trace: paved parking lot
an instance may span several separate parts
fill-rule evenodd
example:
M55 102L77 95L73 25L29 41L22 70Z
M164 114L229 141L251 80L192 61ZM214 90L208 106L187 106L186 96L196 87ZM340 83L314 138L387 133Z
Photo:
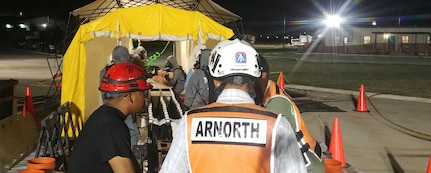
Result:
M398 96L382 98L370 96L367 100L367 108L369 112L355 112L355 102L351 99L358 97L359 91L342 91L330 92L326 89L320 88L311 88L304 86L288 86L289 90L293 90L305 93L306 96L293 98L299 102L302 100L313 100L322 103L331 107L335 107L346 112L337 111L311 112L303 112L302 116L307 126L315 138L320 142L325 142L325 136L324 125L332 129L334 117L338 117L341 131L343 146L346 162L361 172L372 173L388 173L397 172L392 166L400 168L398 172L421 173L426 172L431 152L431 128L430 124L431 120L431 100L427 99L418 101L413 101L408 98L404 99ZM369 93L365 95L373 95Z
M317 110L301 113L307 126L317 140L325 143L324 126L331 128L334 117L339 117L346 161L359 171L369 173L384 173L395 172L392 167L397 164L404 172L415 173L422 173L426 171L428 162L431 152L431 109L431 101L427 99L377 95L368 93L369 98L367 104L369 112L356 112L352 96L357 97L359 91L344 91L302 86L288 85L289 89L305 94L294 99L298 101L303 100L311 100L322 103L331 107L335 107L343 111L321 111ZM42 96L47 94L52 81L52 77L47 63L46 54L26 51L0 49L0 80L15 79L19 80L17 97L25 97L25 87L30 86L33 96ZM418 57L417 60L429 62L428 57ZM57 68L56 63L51 63L53 69Z

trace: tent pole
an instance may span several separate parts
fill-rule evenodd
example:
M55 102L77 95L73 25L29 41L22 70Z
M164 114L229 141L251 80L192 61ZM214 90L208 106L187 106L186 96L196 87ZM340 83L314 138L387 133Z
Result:
M65 53L66 41L68 36L68 32L71 18L71 14L72 15L70 11L69 14L68 19L65 30L64 34L65 33L62 44L63 44L61 47L61 52L62 54ZM60 45L59 43L58 46Z
M117 45L121 45L120 32L120 25L118 21L117 22Z

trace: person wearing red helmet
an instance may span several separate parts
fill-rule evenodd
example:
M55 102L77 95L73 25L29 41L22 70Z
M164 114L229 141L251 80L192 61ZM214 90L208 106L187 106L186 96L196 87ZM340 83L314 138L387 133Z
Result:
M114 64L107 70L102 79L99 90L105 92L113 94L108 98L106 103L93 112L85 123L83 128L79 136L74 145L69 163L67 172L71 173L98 172L142 172L142 171L130 147L130 136L128 128L124 122L125 117L132 113L143 111L145 100L145 93L153 87L146 83L144 69L135 64L127 62L123 62Z
M142 47L137 50L138 48L134 49L129 55L129 49L123 46L119 45L114 48L112 53L111 62L104 67L100 72L100 82L102 82L102 79L104 75L109 67L116 63L123 62L131 62L143 68L145 67L141 61L142 58L139 56L146 56L146 53L145 48ZM126 117L125 122L129 129L129 131L131 139L131 146L133 149L133 146L137 145L139 140L140 134L139 128L136 119L136 114L132 112L132 115ZM109 93L102 91L101 90L102 99L103 103L105 103L109 97L113 96L114 97L118 97L118 94L114 93Z

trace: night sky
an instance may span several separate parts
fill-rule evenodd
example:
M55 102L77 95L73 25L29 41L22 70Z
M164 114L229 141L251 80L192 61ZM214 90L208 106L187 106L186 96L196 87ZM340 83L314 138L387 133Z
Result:
M283 33L284 28L283 21L286 20L286 34L293 33L297 34L306 31L310 32L321 26L321 21L324 19L323 12L334 13L339 12L339 15L346 19L345 24L349 26L370 26L373 20L377 21L377 25L383 27L396 27L400 26L405 27L426 26L431 27L431 0L337 0L275 0L265 1L249 0L245 1L239 0L213 0L227 9L243 17L243 22L244 28L252 28L251 33L258 34L272 34Z
M373 20L376 20L379 26L388 26L393 27L400 26L404 27L427 26L431 26L431 0L271 0L267 1L263 0L212 0L223 7L239 15L243 18L242 22L244 29L247 33L260 34L275 34L284 32L288 32L296 33L306 31L319 26L320 22L324 17L323 12L333 13L338 12L342 17L346 18L346 25L361 26L369 26ZM24 15L34 16L49 15L64 18L68 17L68 12L93 1L94 0L42 0L38 1L30 0L9 0L1 3L0 12L1 16L16 14L20 11L24 11ZM286 22L284 26L284 18Z

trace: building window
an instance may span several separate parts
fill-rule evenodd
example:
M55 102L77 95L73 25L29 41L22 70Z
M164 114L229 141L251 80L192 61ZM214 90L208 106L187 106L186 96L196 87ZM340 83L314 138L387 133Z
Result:
M431 39L430 41L430 35L428 35L426 39L426 43L429 44L430 44Z
M402 36L402 43L409 43L409 36Z
M335 36L334 39L334 44L340 44L340 36Z
M371 42L371 36L364 36L364 44L370 44Z

